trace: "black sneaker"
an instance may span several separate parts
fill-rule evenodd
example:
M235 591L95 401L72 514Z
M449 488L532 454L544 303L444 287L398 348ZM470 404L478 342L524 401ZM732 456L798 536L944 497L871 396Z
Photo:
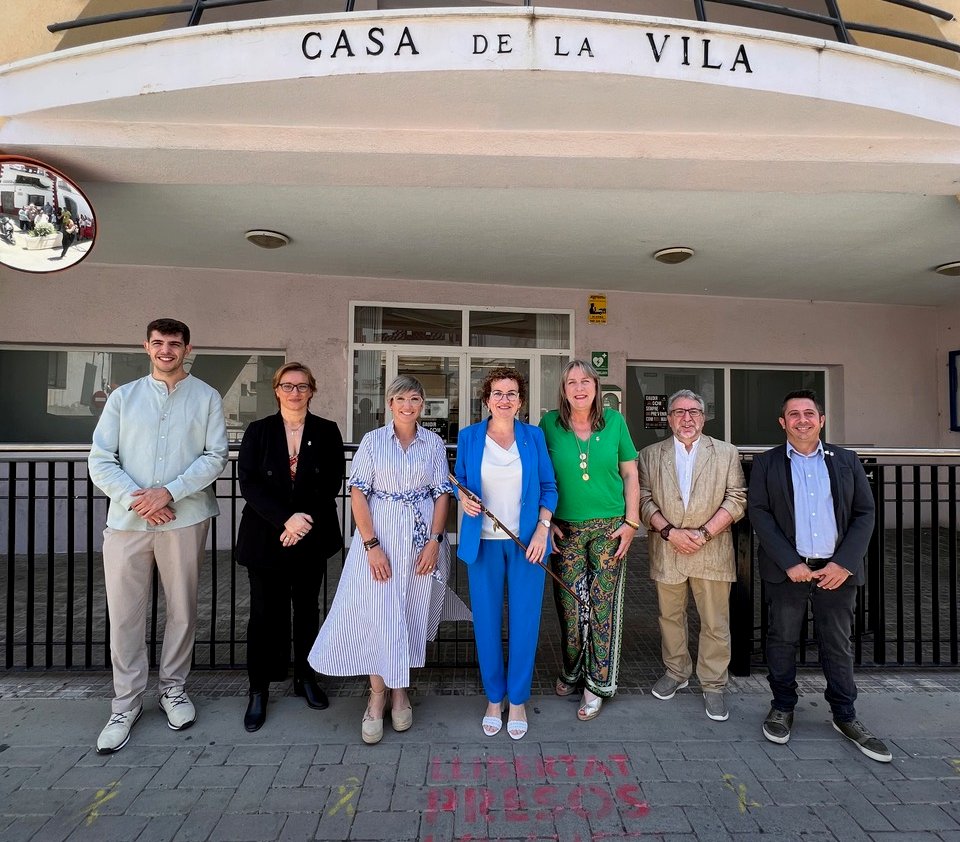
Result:
M858 720L843 722L833 719L833 727L846 738L855 744L863 754L876 761L886 763L892 761L892 754L883 742L873 734Z
M786 712L771 708L763 724L762 728L765 738L772 742L779 744L785 744L789 741L793 722L794 715L792 711Z

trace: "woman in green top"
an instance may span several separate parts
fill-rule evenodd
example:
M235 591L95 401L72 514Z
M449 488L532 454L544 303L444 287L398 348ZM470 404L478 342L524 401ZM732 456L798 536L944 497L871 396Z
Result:
M639 488L636 451L622 414L602 406L598 374L589 362L574 359L562 371L559 393L559 409L545 414L540 423L555 470L559 497L552 528L557 552L552 558L555 572L590 606L589 612L561 588L554 586L554 596L563 634L563 667L555 687L557 695L571 695L582 682L584 689L578 716L583 721L598 716L603 701L616 693L621 641L624 581L620 566L639 527Z

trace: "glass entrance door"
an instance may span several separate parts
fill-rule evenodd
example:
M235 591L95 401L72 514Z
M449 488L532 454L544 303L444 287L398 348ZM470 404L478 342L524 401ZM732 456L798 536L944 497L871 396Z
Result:
M403 353L396 356L396 374L413 376L422 383L425 393L425 401L421 421L422 426L436 433L448 444L455 444L460 426L460 377L461 363L459 355L418 355Z
M469 413L468 424L475 423L490 415L481 401L481 386L486 376L493 368L507 366L517 369L527 382L527 399L521 408L519 416L522 421L529 421L530 394L532 390L530 373L531 363L529 358L515 358L492 357L470 354Z
M488 415L480 400L482 380L493 367L510 366L516 368L527 381L527 399L520 411L520 419L536 425L545 412L556 407L559 372L566 358L560 355L504 355L468 353L443 354L394 350L360 350L354 354L352 441L358 442L365 433L390 421L391 416L384 402L384 390L394 377L401 374L415 377L424 385L425 403L422 419L423 426L435 432L449 444L456 444L458 430Z

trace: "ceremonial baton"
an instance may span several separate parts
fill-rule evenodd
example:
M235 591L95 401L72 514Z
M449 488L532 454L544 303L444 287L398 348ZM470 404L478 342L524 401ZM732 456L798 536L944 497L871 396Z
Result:
M458 490L472 499L480 506L482 514L487 515L493 522L496 528L500 529L526 553L528 549L516 535L499 520L497 516L486 507L478 495L463 486L451 472L447 477ZM538 561L537 563L571 596L585 609L590 610L588 605L542 561Z

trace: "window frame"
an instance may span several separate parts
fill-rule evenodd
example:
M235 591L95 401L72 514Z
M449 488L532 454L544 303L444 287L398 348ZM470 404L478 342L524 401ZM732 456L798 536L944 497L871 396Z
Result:
M820 399L824 402L825 416L824 430L830 429L832 421L831 414L831 402L827 399L831 392L831 372L836 366L820 364L732 363L701 361L658 361L647 359L638 360L628 359L626 366L629 374L630 367L643 367L689 369L694 368L722 370L724 410L722 421L725 441L730 441L732 426L732 394L731 371L794 371L823 373L824 378L824 389Z

